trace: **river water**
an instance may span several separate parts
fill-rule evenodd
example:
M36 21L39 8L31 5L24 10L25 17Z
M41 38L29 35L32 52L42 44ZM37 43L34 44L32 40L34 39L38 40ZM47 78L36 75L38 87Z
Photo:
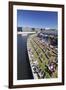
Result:
M27 36L17 35L17 79L20 80L33 79L32 71L31 70L28 56L27 51Z

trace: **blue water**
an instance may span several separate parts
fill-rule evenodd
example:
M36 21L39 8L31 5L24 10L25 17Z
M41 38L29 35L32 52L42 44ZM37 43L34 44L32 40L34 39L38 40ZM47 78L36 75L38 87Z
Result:
M27 51L27 36L25 36L17 35L17 79L20 80L33 79L32 71L31 70L28 56Z

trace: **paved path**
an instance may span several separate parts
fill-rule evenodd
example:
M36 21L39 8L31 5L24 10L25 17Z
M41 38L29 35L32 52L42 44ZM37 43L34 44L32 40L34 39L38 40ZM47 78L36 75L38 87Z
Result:
M33 79L33 77L32 72L30 67L29 60L27 52L27 36L23 36L19 35L17 37L17 78L18 80L29 79Z

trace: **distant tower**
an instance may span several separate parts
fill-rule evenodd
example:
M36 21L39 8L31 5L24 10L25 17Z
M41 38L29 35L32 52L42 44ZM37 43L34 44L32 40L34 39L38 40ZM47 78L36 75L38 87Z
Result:
M17 27L17 31L20 32L22 32L22 27Z
M32 28L32 31L35 31L35 28Z

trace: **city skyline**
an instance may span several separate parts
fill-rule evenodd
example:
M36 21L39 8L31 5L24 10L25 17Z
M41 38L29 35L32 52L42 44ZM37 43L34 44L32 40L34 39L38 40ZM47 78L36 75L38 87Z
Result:
M17 27L27 27L40 28L48 28L57 29L58 27L58 13L57 12L45 11L36 11L32 10L34 11L30 10L17 10Z

